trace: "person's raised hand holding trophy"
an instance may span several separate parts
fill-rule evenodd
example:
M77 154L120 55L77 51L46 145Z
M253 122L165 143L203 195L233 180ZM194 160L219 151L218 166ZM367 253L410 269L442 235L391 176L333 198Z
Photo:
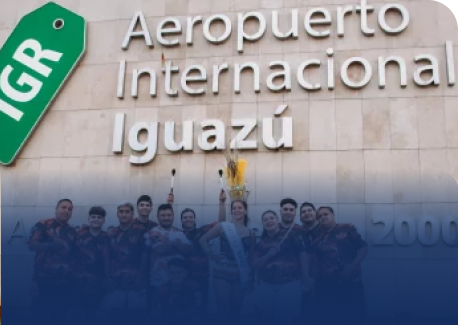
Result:
M174 196L173 192L174 188L174 178L176 173L176 169L172 169L171 174L172 174L171 183L171 189L169 195L168 193L167 202L168 204L173 205L174 201Z

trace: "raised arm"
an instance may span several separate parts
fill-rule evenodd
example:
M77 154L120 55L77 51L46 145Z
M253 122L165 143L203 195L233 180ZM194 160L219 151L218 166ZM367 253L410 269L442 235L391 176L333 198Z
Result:
M226 208L225 204L226 200L226 194L224 190L223 189L220 193L219 200L219 211L218 220L219 222L223 222L226 221Z
M211 249L208 243L211 240L220 236L222 231L222 227L220 223L218 223L200 238L199 243L201 246L206 255L210 258L211 258L216 255Z

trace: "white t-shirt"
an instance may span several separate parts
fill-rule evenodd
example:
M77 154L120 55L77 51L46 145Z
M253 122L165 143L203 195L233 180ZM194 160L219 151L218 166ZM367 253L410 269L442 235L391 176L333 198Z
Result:
M167 266L169 261L174 258L185 258L179 254L167 256L160 256L156 254L152 253L151 263L150 268L150 285L155 286L159 286L166 283L168 280L168 273ZM171 242L177 242L183 244L191 244L184 233L180 230L174 227L169 231L162 229L159 225L151 230L148 234L149 239L151 243L153 249L160 245L165 245L166 238L168 237Z

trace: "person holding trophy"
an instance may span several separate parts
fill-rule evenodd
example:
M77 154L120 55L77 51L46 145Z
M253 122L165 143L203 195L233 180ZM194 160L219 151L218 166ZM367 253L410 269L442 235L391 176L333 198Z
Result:
M218 307L218 315L222 324L230 324L238 322L238 318L244 297L252 288L252 277L251 279L250 261L256 241L255 234L248 227L249 220L247 213L248 208L247 201L250 192L247 190L244 178L244 172L247 165L246 161L237 157L228 157L227 158L228 165L226 171L228 183L230 187L229 191L231 202L231 221L219 223L201 237L199 241L202 249L210 259L215 260L215 265L213 271L213 281L216 299ZM209 241L216 238L220 238L221 242L221 249L218 255L209 246Z

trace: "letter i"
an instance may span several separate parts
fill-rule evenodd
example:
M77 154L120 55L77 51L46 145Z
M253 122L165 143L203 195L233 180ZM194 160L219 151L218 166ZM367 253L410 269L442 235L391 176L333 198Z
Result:
M333 56L334 54L334 50L333 48L329 48L328 50L327 48L328 64L328 88L329 90L333 90L335 86L334 64L334 60Z

